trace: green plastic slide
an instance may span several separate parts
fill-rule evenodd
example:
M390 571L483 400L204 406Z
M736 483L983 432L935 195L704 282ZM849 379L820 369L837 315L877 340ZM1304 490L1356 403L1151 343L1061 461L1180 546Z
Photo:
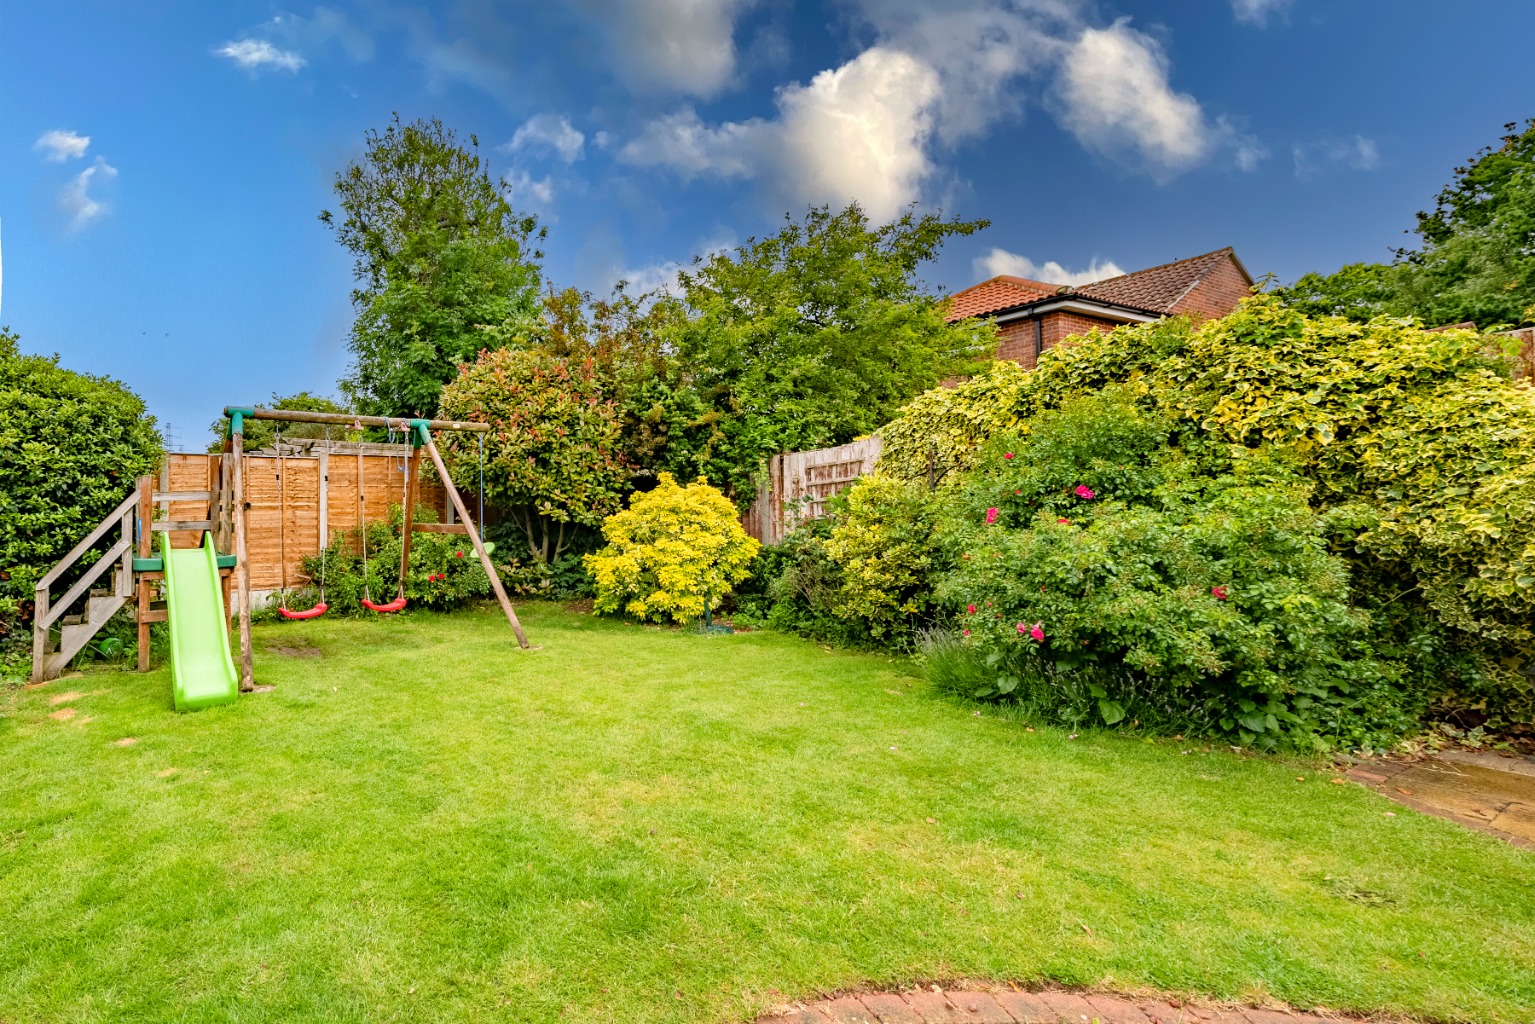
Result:
M174 705L177 711L195 710L236 701L238 693L238 678L232 659L217 559L211 535L206 535L200 548L173 549L168 534L161 535L170 634Z

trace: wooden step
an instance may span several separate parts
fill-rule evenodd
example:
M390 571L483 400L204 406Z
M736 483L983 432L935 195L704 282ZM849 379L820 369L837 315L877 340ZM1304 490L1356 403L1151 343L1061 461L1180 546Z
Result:
M66 669L69 663L90 641L116 612L127 603L127 599L115 596L89 598L87 603L89 614L85 621L67 622L61 627L58 649L45 657L45 677L54 678Z

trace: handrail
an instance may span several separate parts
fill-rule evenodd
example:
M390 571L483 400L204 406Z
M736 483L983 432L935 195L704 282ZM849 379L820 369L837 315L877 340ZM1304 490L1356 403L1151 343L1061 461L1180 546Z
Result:
M127 536L122 538L93 565L85 573L57 603L50 602L51 606L45 614L37 617L33 628L48 628L101 576L104 571L115 564L118 560L133 545L133 536Z
M44 576L35 585L34 590L44 590L75 562L86 551L123 518L138 502L138 495L136 489L84 539L80 542Z

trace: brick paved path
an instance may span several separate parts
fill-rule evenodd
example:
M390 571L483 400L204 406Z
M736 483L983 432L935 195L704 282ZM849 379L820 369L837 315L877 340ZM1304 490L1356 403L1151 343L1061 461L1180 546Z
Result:
M1164 1001L1060 990L1020 991L999 985L983 990L978 986L963 990L920 989L901 993L873 993L846 995L789 1008L777 1016L766 1018L759 1024L1330 1024L1347 1019L1339 1015L1319 1016L1315 1014L1247 1008L1177 1005Z

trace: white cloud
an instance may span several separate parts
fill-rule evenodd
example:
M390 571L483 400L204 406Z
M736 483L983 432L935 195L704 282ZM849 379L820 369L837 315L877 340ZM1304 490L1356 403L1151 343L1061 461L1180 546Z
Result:
M735 78L737 53L734 37L736 19L754 0L582 0L581 5L607 36L617 72L632 87L642 91L710 97L718 94Z
M620 281L625 282L628 294L636 296L657 292L675 295L678 291L678 275L692 264L675 261L662 261L635 268L622 270L613 275L610 284L615 285ZM704 260L737 247L734 236L721 235L700 244L700 258Z
M793 84L778 91L778 117L707 126L690 107L655 121L619 151L620 159L639 166L667 166L687 177L710 176L728 178L767 176L771 187L787 201L841 203L856 198L874 220L885 220L919 197L921 185L933 169L925 149L934 129L934 106L941 92L937 73L923 61L901 52L874 46L841 67L819 73L807 85Z
M306 65L306 61L299 53L280 49L267 40L248 38L229 42L215 51L216 55L228 58L244 69L253 71L266 66L296 72Z
M585 138L583 133L573 127L566 117L552 114L539 114L530 118L516 130L511 140L503 148L510 153L529 149L535 152L552 152L568 165L583 156Z
M1129 27L1125 18L1105 29L1086 29L1065 58L1059 84L1063 123L1087 149L1121 161L1129 154L1155 178L1165 179L1203 162L1213 152L1212 132L1199 103L1191 96L1173 91L1168 80L1169 63L1161 47L1153 39Z
M547 175L541 179L534 179L525 171L519 171L515 176L505 180L507 198L523 201L530 198L534 207L547 207L552 204L555 194L551 178Z
M652 121L616 150L620 160L634 165L668 167L686 177L764 180L778 200L838 203L857 198L874 218L886 218L938 186L943 151L989 131L999 120L1020 117L1031 92L1030 81L1053 84L1052 111L1088 150L1132 165L1163 181L1225 153L1240 170L1253 170L1268 153L1259 140L1226 117L1209 118L1196 98L1171 88L1169 61L1158 43L1121 20L1104 29L1087 25L1087 0L955 0L939 10L928 0L849 0L877 41L844 65L779 89L774 116L710 123L689 106Z
M117 176L118 171L99 156L93 165L84 169L63 188L59 198L59 206L70 218L70 230L79 230L106 213L109 209L104 202L92 196L91 191L94 184L109 181Z
M1231 0L1232 11L1238 21L1263 27L1266 23L1270 14L1281 12L1289 6L1290 0Z
M692 107L684 108L649 122L637 136L619 149L617 157L624 162L638 166L664 166L676 171L687 179L703 176L730 178L751 176L755 171L758 153L772 126L762 119L725 123L717 127L706 125Z
M44 153L45 159L51 162L63 162L70 159L82 158L86 153L91 141L91 136L83 136L71 130L54 129L46 132L34 143L34 150Z
M1348 139L1329 139L1313 143L1299 144L1291 148L1296 177L1304 180L1315 177L1331 165L1357 171L1373 171L1381 165L1378 144L1372 139L1357 134Z
M1070 271L1057 261L1047 261L1040 265L1027 257L994 247L985 255L974 260L973 265L976 273L987 279L1002 275L1016 276L1046 283L1076 287L1122 275L1124 271L1112 261L1102 261L1095 257L1084 271Z

